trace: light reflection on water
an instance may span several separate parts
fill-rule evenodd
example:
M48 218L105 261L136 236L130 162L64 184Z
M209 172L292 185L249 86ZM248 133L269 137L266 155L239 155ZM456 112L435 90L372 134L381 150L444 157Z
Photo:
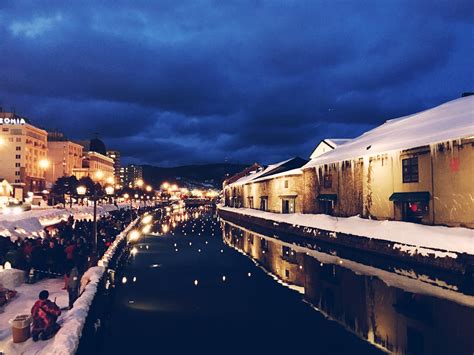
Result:
M214 210L202 209L170 210L154 216L153 222L139 226L140 231L145 225L152 225L151 230L134 242L128 265L117 280L115 301L111 305L110 316L104 344L99 353L108 354L126 353L149 354L155 353L174 354L204 353L209 354L357 354L379 354L379 350L350 333L369 338L363 311L357 313L354 305L347 305L356 282L339 270L331 268L329 259L322 262L305 251L271 238L262 243L259 236L217 221ZM363 295L352 295L353 304L359 303ZM323 277L329 278L328 286L319 287ZM321 314L337 319L343 327L325 318ZM337 284L331 277L344 275ZM323 276L318 268L328 270ZM379 333L375 332L371 341L376 342L375 336ZM320 308L320 312L314 311L312 307ZM370 295L365 294L364 299L370 299ZM164 226L170 229L164 234ZM377 319L378 326L384 323ZM127 281L121 284L122 277Z
M223 236L225 243L246 255L278 281L302 292L305 301L316 310L345 327L349 331L389 352L420 354L473 354L474 347L474 296L457 291L457 287L441 279L420 275L412 270L393 268L393 272L378 268L334 255L321 252L251 231L245 228L222 220Z

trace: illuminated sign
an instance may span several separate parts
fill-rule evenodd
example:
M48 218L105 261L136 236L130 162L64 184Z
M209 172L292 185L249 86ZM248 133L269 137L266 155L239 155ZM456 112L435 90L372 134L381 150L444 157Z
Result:
M25 119L23 118L10 118L0 117L0 125L23 125L27 123Z

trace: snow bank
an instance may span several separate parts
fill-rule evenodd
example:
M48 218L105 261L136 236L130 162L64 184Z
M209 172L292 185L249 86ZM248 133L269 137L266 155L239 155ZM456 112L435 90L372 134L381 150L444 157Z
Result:
M63 319L63 323L60 329L51 342L36 354L53 355L67 355L74 354L77 350L82 332L90 307L97 292L99 283L110 261L116 252L118 245L127 235L130 230L134 226L138 219L133 222L123 231L117 236L114 242L108 249L100 261L98 266L90 268L82 277L81 283L86 285L81 295L76 301L73 308L67 313Z
M441 250L449 252L464 253L474 255L474 230L465 228L457 228L438 226L429 226L406 222L394 221L379 221L364 219L357 216L344 218L331 216L320 214L282 214L244 208L234 208L219 206L218 208L222 210L278 222L286 223L295 226L301 226L329 231L342 233L374 239L384 240L401 244L405 244L419 248L428 248ZM440 252L435 256L442 257L446 256L454 258L455 254ZM306 231L311 233L311 229ZM399 244L396 248L400 249Z

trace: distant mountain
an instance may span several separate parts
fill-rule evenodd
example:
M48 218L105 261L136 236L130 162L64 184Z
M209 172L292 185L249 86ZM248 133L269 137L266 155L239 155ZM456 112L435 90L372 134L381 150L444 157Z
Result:
M156 187L160 186L163 182L176 183L181 186L185 185L189 188L197 188L201 187L214 188L221 188L223 180L243 170L249 164L241 164L219 163L217 164L193 165L180 166L168 168L164 167L159 167L148 165L143 165L143 179L148 183Z

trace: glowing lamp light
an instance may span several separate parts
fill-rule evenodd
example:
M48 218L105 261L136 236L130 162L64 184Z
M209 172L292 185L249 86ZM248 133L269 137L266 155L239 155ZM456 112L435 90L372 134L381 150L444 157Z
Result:
M146 185L146 190L147 192L151 192L152 190L152 188L149 184L147 187Z
M84 186L78 186L76 190L79 196L80 195L85 195L87 190L88 189Z
M49 168L50 164L49 160L45 159L41 159L38 163L38 164L41 169L45 169Z
M126 199L130 198L129 197L129 194L127 193L126 193L122 196Z
M113 195L115 190L113 186L107 186L105 189L106 194L109 195Z
M110 176L110 178L109 176L106 180L107 183L113 185L115 181L114 182L114 178Z
M5 145L5 139L1 137L0 138L0 146L1 146Z
M140 196L137 194L134 195L135 199L136 199Z
M169 184L168 182L164 182L161 186L161 187L163 190L167 190L169 188Z
M147 224L151 223L153 218L152 217L151 215L149 215L145 216L142 220L142 223Z
M96 179L100 180L104 177L104 173L100 170L96 171L95 175Z
M127 282L127 278L124 276L122 279L122 284L126 284Z
M131 231L129 235L129 239L132 241L134 241L138 240L140 236L140 232L136 230L132 230L134 231Z
M135 246L133 249L132 247L131 253L132 255L136 255L138 251L138 250Z
M136 181L136 186L141 187L144 185L144 181L140 179Z

